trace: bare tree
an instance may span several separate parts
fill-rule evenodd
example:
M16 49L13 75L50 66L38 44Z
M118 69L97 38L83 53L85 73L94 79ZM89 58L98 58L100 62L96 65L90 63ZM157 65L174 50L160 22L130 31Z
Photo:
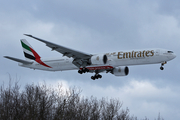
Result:
M108 103L103 97L102 102L103 107L102 111L102 115L103 119L109 120L113 120L114 118L118 116L118 112L122 106L122 103L118 100L114 99L110 99L110 100Z
M30 120L137 120L138 117L130 116L129 109L122 109L123 104L119 99L115 99L111 98L112 99L104 98L98 99L92 96L89 98L82 96L81 95L82 90L76 87L68 88L65 91L61 83L57 88L47 87L46 83L39 85L31 84L27 84L23 90L20 90L20 87L16 81L13 87L10 82L7 88L4 87L4 83L0 88L0 119L3 120L25 120L23 119ZM157 120L161 120L160 113Z
M165 120L161 117L160 113L161 112L159 112L157 120ZM155 118L155 120L156 120L156 119Z

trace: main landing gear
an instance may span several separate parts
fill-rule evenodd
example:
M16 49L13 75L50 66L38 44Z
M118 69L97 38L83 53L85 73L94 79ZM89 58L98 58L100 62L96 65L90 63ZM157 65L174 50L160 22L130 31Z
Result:
M80 74L84 73L89 72L89 69L85 68L81 68L83 69L78 70L79 75Z
M96 74L93 76L91 76L92 81L93 80L97 79L102 78L102 75L98 74L100 72L95 71ZM85 68L83 68L77 71L79 72L77 73L82 74L90 71L88 70L90 69Z
M95 76L91 76L91 79L94 80L100 78L102 78L102 75L98 74L93 75Z
M164 66L163 68L164 64L167 64L166 60L165 62L161 63L161 65L160 69L163 70L164 70Z

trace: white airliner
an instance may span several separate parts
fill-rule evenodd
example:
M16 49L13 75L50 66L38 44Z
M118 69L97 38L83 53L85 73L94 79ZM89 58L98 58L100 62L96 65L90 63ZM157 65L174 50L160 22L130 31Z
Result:
M163 70L163 66L169 61L175 58L176 56L173 52L173 51L162 49L157 48L153 49L143 49L139 50L121 51L115 52L100 54L89 54L79 51L68 48L39 38L32 36L33 35L23 34L25 35L35 39L44 43L53 50L54 50L60 53L64 56L67 56L57 59L41 59L41 58L37 53L25 39L22 39L21 42L26 60L20 60L22 59L6 56L3 57L19 62L19 66L35 69L50 71L55 71L74 70L78 70L78 73L82 74L83 73L89 72L91 73L95 72L95 75L90 78L94 80L103 77L99 73L103 72L110 73L116 76L124 76L128 75L130 69L126 66L134 65L155 64L160 63L161 65L160 69Z

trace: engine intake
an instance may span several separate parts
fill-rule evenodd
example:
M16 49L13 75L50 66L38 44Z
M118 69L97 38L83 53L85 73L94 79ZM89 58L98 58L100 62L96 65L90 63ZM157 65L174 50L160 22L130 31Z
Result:
M96 65L106 64L108 59L107 56L108 55L100 54L99 55L95 55L91 57L91 64Z
M112 74L114 74L116 76L127 76L129 73L129 69L126 65L126 67L122 67L118 66L120 67L116 67L112 70Z

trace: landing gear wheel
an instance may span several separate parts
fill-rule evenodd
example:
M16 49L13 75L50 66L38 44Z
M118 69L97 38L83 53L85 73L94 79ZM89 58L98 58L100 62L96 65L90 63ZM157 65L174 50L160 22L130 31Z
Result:
M90 79L95 80L95 77L93 76L90 77L92 78Z
M80 74L84 73L89 72L89 69L85 68L81 68L83 69L78 70L79 75Z
M160 70L164 70L164 67L163 66L168 63L166 61L162 63L161 64Z
M91 79L95 80L96 79L102 78L102 75L96 74L93 76L91 76Z
M163 70L164 70L164 67L161 66L160 69Z
M102 78L102 75L98 75L98 78Z
M82 70L78 70L78 73L81 74L84 72Z
M87 72L89 72L89 69L85 68L83 68L82 71Z
M83 73L82 70L78 70L78 73L81 74Z
M85 68L83 68L83 71L88 72L89 72L89 69Z

